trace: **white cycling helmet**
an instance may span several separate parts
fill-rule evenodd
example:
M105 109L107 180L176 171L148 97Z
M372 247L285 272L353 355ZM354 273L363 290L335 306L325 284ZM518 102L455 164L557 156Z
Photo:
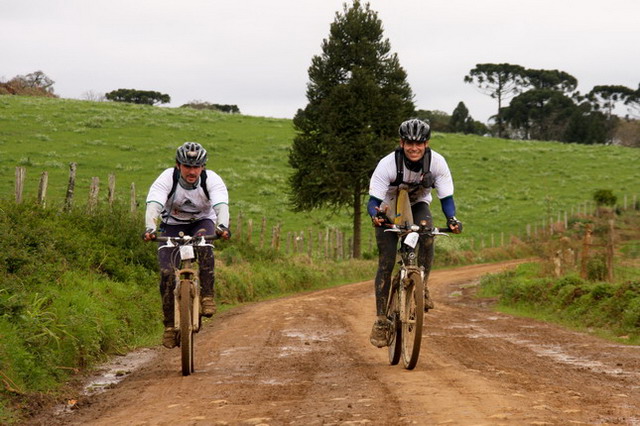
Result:
M180 164L186 165L194 167L205 167L207 160L207 152L199 143L193 142L186 142L177 149L176 156L176 161Z
M429 125L425 122L419 119L414 118L403 122L400 126L399 131L400 136L403 141L414 142L425 142L429 140L431 135L431 130Z

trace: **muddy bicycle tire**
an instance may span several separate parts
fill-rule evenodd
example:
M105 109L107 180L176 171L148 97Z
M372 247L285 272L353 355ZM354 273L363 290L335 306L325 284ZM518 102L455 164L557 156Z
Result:
M408 283L405 288L405 316L402 320L401 340L402 342L402 358L404 367L410 370L416 367L419 355L422 337L422 330L424 315L424 283L419 271L409 271L407 277Z
M192 318L192 305L191 282L188 280L182 280L180 288L180 340L181 354L182 376L189 376L194 370L194 352Z
M402 340L402 333L401 322L399 316L399 294L396 287L392 284L392 287L390 291L390 302L388 307L387 316L391 322L391 329L390 344L388 348L389 361L390 365L396 365L400 362L402 346L401 344Z

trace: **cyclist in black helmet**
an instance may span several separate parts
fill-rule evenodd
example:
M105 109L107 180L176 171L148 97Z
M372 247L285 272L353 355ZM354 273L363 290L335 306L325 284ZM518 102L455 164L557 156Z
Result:
M429 226L434 226L429 206L432 200L431 190L435 188L448 224L453 232L458 233L462 232L462 224L455 216L456 211L453 196L453 182L449 168L443 156L429 148L431 133L430 126L422 120L410 119L402 123L399 129L400 147L380 160L371 178L369 193L368 212L375 227L376 238L379 254L379 262L375 282L376 309L377 317L370 336L371 343L378 347L388 346L388 321L385 316L385 304L388 296L397 248L397 234L390 232L384 232L384 226L393 220L386 215L388 206L394 205L400 188L407 189L415 224L425 219ZM433 238L421 237L419 244L418 265L425 267L425 278L428 277L433 259ZM425 286L425 311L435 307Z
M207 158L207 151L197 142L186 142L177 149L175 167L164 170L151 186L147 196L144 239L148 241L154 239L156 231L161 231L166 236L178 236L180 232L190 236L220 234L223 239L230 238L229 222L228 191L222 179L215 172L205 169ZM172 250L160 250L158 254L160 270L160 290L162 299L165 331L163 337L163 345L169 348L176 347L176 331L174 327L174 300L173 293L175 286L171 264ZM199 275L202 293L201 308L204 316L211 317L216 311L214 296L214 255L211 247L198 247L197 252L199 264Z

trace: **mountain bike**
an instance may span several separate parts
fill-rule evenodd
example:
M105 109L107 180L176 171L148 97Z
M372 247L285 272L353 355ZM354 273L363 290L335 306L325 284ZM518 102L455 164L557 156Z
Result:
M404 368L411 370L416 366L420 352L424 314L424 295L426 284L424 267L417 265L417 248L420 237L433 237L451 232L449 228L442 228L428 227L426 221L421 221L419 225L414 224L406 192L401 191L398 198L398 212L394 224L384 231L398 233L400 244L398 249L399 259L399 268L392 278L391 285L387 302L386 315L391 325L390 329L388 353L390 365L397 365L402 358Z
M181 357L182 375L187 376L194 372L194 334L200 330L201 324L200 301L200 287L196 259L195 247L214 247L210 242L218 238L218 235L210 235L193 237L181 234L177 237L169 237L159 236L154 239L158 242L166 242L165 245L160 246L158 250L169 249L175 250L172 256L172 263L174 270L175 283L174 298L174 326L178 333L178 343L181 349Z

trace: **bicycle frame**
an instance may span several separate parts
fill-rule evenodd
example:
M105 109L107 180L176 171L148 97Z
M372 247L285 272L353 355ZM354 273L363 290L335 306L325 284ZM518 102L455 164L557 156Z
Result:
M174 270L175 281L174 298L174 327L180 330L180 301L182 297L182 286L189 286L189 294L192 300L191 319L191 328L193 332L198 332L200 328L200 285L197 270L192 264L195 257L184 257L182 248L192 246L181 246L180 251L182 262L182 268ZM190 256L188 253L186 256Z
M197 270L194 264L196 257L194 247L215 247L207 242L217 238L217 235L194 237L182 235L178 237L158 237L157 241L166 243L157 250L178 248L179 259L173 259L175 283L174 296L174 328L179 331L182 360L182 372L185 376L191 374L194 370L194 351L193 334L200 330L201 323L200 300L200 285Z
M387 303L387 316L392 324L389 349L389 360L391 365L397 364L402 356L405 369L413 369L417 363L420 349L423 319L425 279L425 268L417 265L417 246L421 236L447 235L439 229L427 227L425 221L419 225L392 225L384 232L393 232L399 235L400 244L398 251L400 257L399 268L392 280Z

